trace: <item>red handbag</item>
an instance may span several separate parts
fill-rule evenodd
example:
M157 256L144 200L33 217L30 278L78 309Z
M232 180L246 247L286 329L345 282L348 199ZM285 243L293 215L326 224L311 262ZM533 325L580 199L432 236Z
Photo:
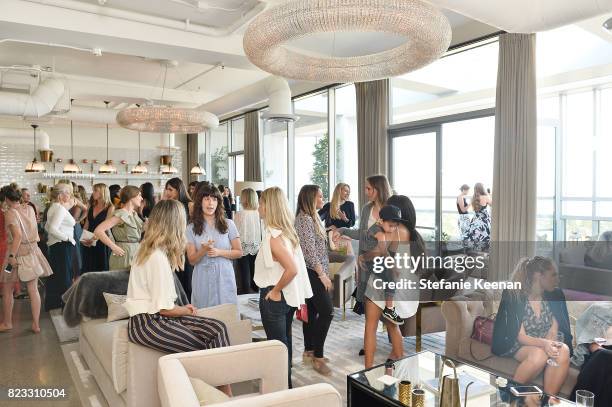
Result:
M473 325L473 330L471 336L471 338L477 341L488 345L492 345L494 324L495 322L495 314L493 314L488 317L479 316L475 318Z
M301 321L305 323L308 323L308 312L307 305L303 304L297 309L296 314L296 318Z

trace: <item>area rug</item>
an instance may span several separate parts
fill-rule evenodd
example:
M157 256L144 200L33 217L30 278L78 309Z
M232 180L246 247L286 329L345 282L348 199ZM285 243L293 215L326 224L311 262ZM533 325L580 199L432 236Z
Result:
M56 330L60 343L73 342L78 340L80 333L80 328L78 325L75 327L71 327L67 326L65 322L62 314L60 309L54 309L49 312L52 322Z

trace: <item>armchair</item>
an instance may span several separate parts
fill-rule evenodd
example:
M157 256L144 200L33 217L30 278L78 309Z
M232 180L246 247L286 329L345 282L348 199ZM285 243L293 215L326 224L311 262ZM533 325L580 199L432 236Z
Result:
M287 349L280 341L272 340L208 350L166 355L160 358L158 364L158 389L162 407L199 407L200 403L190 381L190 377L202 380L211 386L215 386L255 380L259 380L259 393L255 393L231 398L215 405L226 407L247 405L257 407L271 406L280 407L310 407L314 405L321 407L338 407L342 405L341 396L331 385L324 383L287 390Z

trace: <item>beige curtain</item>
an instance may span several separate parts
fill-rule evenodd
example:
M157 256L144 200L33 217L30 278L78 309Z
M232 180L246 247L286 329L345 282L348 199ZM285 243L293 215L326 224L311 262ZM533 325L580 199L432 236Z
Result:
M259 115L257 111L246 113L245 118L244 153L245 153L244 162L244 181L261 181L261 166L260 157L259 134Z
M183 171L188 175L186 179L190 182L198 180L197 175L190 175L191 168L195 166L198 161L198 133L193 134L187 134L187 166ZM205 163L200 163L201 166Z
M368 176L378 174L387 174L387 137L389 94L389 79L375 81L356 83L356 99L357 121L358 149L359 203L366 202L363 180Z
M537 140L535 34L501 34L500 39L496 102L492 220L492 240L491 265L488 279L498 281L507 280L516 264L521 257L533 255L534 248L536 220Z

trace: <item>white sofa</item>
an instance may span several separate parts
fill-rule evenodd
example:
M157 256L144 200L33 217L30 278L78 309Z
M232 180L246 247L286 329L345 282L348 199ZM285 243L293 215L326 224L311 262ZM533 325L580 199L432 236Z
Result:
M339 407L343 405L340 394L329 384L323 383L287 390L288 349L279 341L273 340L215 349L167 355L160 358L158 362L158 388L162 407L200 407L200 402L189 378L199 379L211 386L218 386L249 381L256 381L260 384L258 392L230 398L228 400L214 403L215 406L234 407L242 406L257 407Z
M158 395L157 386L157 371L158 359L166 354L129 342L127 330L127 320L108 322L104 319L94 319L82 323L79 343L81 355L87 364L110 407L157 407L161 405ZM249 320L239 320L237 306L233 304L225 304L219 306L198 310L198 315L221 320L226 324L231 345L243 344L251 342L251 324Z

